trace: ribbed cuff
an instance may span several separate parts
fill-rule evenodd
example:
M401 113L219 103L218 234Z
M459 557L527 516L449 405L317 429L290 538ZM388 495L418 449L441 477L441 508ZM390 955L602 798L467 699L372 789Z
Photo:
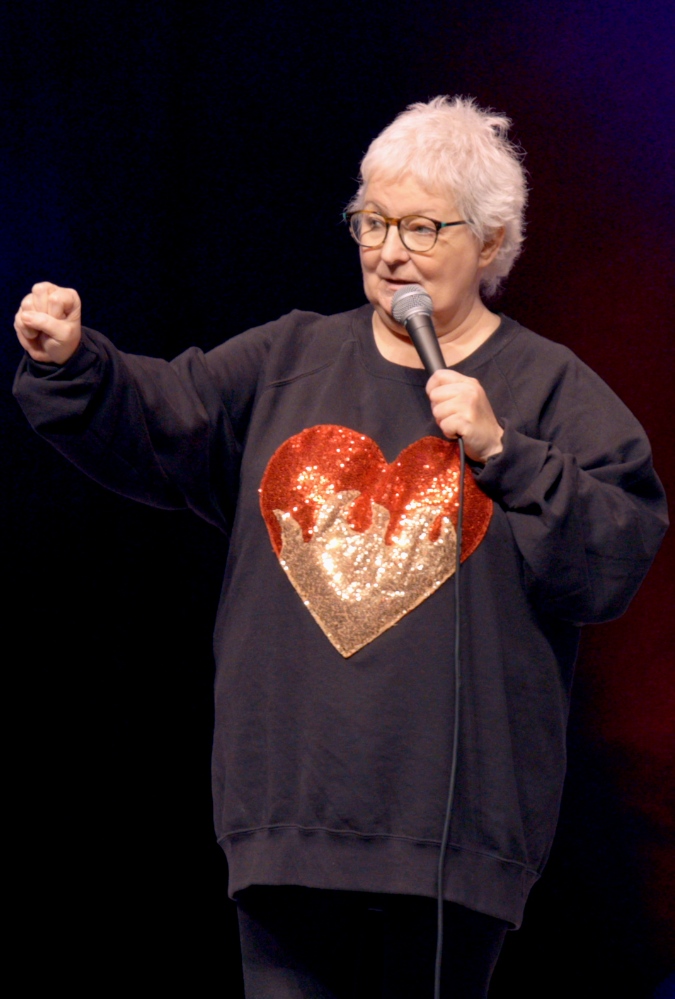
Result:
M530 488L540 475L550 455L550 446L548 442L531 438L513 429L508 421L504 421L503 449L499 454L489 458L485 465L474 469L474 476L481 489L493 499L508 508L521 508L535 497L527 497Z

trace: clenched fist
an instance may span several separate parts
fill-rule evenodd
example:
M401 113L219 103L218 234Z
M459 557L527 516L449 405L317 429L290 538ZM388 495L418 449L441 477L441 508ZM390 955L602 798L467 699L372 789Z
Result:
M484 463L491 457L502 452L503 429L497 420L486 394L479 381L449 369L443 369L434 373L426 387L435 420L445 435L450 438L463 437L466 453L472 460Z
M81 340L81 301L76 291L59 287L49 282L41 282L34 285L30 294L24 298L15 319L15 327L19 340L24 348L35 361L63 365L75 352Z

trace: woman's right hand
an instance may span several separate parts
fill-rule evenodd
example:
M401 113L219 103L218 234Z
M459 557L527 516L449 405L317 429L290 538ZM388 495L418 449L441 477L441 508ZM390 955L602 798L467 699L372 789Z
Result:
M41 282L34 285L30 294L23 299L14 324L19 340L32 359L39 362L64 365L75 352L81 340L81 302L76 290L59 287L49 282Z

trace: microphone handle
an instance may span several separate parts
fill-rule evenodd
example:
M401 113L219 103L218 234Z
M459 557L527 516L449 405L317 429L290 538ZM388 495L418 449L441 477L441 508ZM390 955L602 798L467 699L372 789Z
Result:
M432 318L428 314L420 312L412 315L405 321L405 327L429 376L431 376L435 371L445 369L446 366L433 324Z

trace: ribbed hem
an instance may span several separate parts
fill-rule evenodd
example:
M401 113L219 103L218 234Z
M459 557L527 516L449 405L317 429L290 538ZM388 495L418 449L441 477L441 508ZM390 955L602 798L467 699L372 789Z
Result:
M386 836L369 836L319 829L286 826L253 830L224 837L219 841L229 861L229 896L255 884L274 885L295 885L336 890L366 891L436 897L439 844ZM538 875L520 864L472 849L449 846L446 859L444 898L508 922L516 929L521 923L526 899Z

